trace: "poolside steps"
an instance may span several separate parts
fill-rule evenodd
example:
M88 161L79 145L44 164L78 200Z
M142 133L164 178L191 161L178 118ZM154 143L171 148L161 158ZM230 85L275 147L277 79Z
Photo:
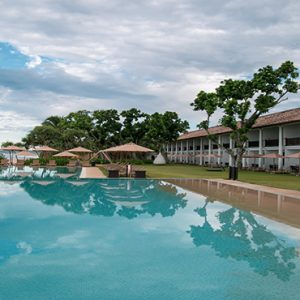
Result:
M80 178L80 179L87 178L93 179L91 178L97 179L102 178L106 178L106 176L102 173L100 169L96 167L83 167L81 171Z

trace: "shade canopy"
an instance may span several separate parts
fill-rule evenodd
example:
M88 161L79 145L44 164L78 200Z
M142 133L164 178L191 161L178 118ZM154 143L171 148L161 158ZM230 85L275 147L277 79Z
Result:
M300 152L296 153L295 153L284 156L288 158L293 158L300 159Z
M41 146L39 147L35 147L34 149L35 151L46 152L57 152L59 151L55 149L48 146Z
M20 152L19 153L18 151L17 156L24 156L22 157L29 156L36 156L36 154L29 152L25 150Z
M277 153L270 153L262 155L259 157L264 158L270 158L274 159L279 158L283 158L284 156Z
M245 154L241 157L246 158L259 158L263 156L261 154L247 153L249 154Z
M78 157L78 156L74 154L67 151L66 151L59 153L53 156L55 157L59 157L70 158L74 158Z
M11 145L13 146L2 147L1 150L10 151L23 151L26 149L17 146Z
M92 153L92 151L83 147L78 147L71 149L67 150L68 152L81 153Z
M213 154L215 153L211 154L202 154L204 155L200 154L199 154L194 157L199 157L202 158L200 157L211 158L218 158L223 157L221 155L217 154Z
M134 143L129 143L127 144L122 145L114 147L113 147L103 150L105 152L129 152L136 153L140 152L141 153L154 152L154 150L141 146L138 145Z

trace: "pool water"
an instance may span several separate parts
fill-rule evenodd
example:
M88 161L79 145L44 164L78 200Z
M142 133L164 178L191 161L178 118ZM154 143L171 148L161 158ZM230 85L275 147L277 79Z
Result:
M299 299L300 295L300 224L296 215L300 205L300 199L282 199L279 207L277 195L261 195L256 199L250 191L236 193L225 187L209 187L208 181L200 181L120 180L76 180L59 178L48 180L35 180L29 178L19 181L0 181L0 299L162 299ZM276 199L276 208L271 206ZM246 194L250 195L248 204ZM218 188L220 197L216 197ZM288 213L289 207L294 208Z

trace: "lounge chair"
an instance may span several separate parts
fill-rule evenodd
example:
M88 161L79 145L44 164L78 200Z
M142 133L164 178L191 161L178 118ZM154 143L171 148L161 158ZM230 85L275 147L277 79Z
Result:
M77 163L77 161L75 160L70 160L68 164L67 163L67 167L76 167Z
M25 164L25 160L21 160L17 159L17 163L16 161L15 166L19 167L23 167Z
M131 173L128 174L129 177L140 178L146 178L146 171L139 168L135 166L132 166L131 169Z
M9 164L9 160L5 158L4 158L0 160L0 166L8 166Z
M36 167L40 166L40 163L38 159L34 159L30 165L32 167Z
M119 170L115 169L108 169L108 178L119 178L120 174L119 175Z
M47 165L49 167L56 167L57 165L55 160L49 160L49 161Z

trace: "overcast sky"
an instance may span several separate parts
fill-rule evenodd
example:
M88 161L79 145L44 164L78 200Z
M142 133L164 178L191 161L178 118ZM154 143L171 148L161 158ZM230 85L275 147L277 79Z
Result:
M193 130L201 119L202 113L192 111L190 104L199 90L213 90L223 78L244 78L249 76L260 67L268 64L276 66L286 60L294 61L296 66L300 66L300 1L296 0L209 0L132 0L128 1L118 0L103 1L99 0L48 1L20 0L0 0L0 142L7 140L18 141L29 130L50 115L64 115L72 111L83 109L89 110L114 108L120 110L136 107L148 113L170 110L178 112L181 117L189 121ZM293 97L291 101L281 105L278 110L300 106L299 98Z

